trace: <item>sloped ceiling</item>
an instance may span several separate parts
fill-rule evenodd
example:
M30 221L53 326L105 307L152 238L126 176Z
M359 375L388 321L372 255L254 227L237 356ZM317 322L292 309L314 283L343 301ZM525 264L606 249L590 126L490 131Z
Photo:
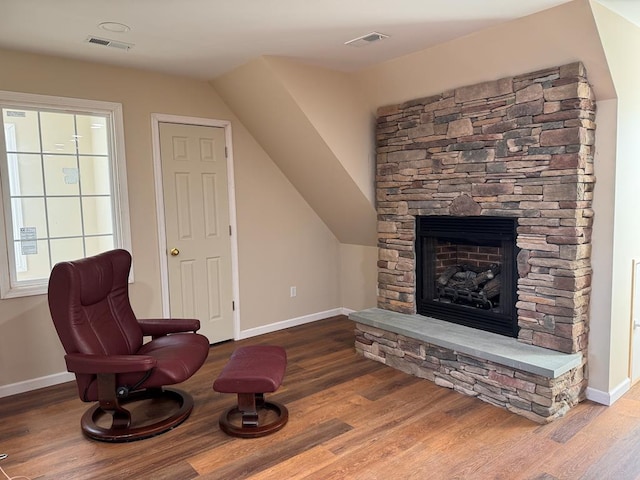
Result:
M264 57L253 61L214 81L215 88L238 117L314 210L327 225L341 243L367 245L374 245L376 236L376 215L372 200L361 189L342 163L345 159L338 158L319 131L317 125L310 120L300 102L292 93L280 76L281 72ZM369 148L361 138L359 144L365 148ZM370 158L363 158L363 162L368 162Z
M585 64L598 99L615 98L615 92L590 5L588 0L577 0L539 13L498 25L477 33L348 74L303 65L284 59L261 57L214 80L213 86L287 177L343 244L376 245L375 199L373 194L374 122L377 107L442 92L449 89L579 61Z

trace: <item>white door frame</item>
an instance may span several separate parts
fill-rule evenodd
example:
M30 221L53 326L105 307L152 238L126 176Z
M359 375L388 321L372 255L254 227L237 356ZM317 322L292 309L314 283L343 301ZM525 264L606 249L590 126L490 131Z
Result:
M240 322L238 253L235 191L231 125L230 121L180 116L156 113L151 113L152 129L152 141L157 221L162 303L163 316L170 317L168 269L166 250L167 246L164 210L164 199L162 181L162 171L160 143L159 123L165 123L217 127L224 128L226 151L229 216L231 231L232 294L235 307L233 311L233 322L234 340L238 340L240 336Z

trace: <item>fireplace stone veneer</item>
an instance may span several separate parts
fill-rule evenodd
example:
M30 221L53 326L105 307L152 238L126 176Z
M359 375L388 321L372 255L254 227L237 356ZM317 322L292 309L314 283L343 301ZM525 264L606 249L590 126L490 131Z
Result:
M517 288L518 342L566 354L581 354L581 363L563 374L560 386L542 385L548 395L544 402L546 409L527 416L539 421L548 421L560 415L583 398L586 381L585 373L591 276L591 248L595 101L582 63L575 63L532 73L455 89L438 95L380 108L377 113L377 160L376 187L378 218L378 307L383 310L416 316L415 237L415 216L435 215L512 217L517 219ZM515 374L506 375L491 361L491 383L501 398L513 398L514 411L532 412L530 393L526 389L519 393ZM359 329L356 341L358 351L385 362L386 340L374 349L371 332ZM455 370L455 350L446 348L434 378L438 384L452 383L443 379ZM415 363L415 354L398 355ZM371 355L372 349L383 354Z

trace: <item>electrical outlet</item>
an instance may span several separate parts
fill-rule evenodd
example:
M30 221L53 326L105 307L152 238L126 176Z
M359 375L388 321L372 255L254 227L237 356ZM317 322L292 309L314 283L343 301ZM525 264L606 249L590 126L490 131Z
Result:
M296 286L291 286L290 289L290 296L291 298L296 297L297 293L297 289Z

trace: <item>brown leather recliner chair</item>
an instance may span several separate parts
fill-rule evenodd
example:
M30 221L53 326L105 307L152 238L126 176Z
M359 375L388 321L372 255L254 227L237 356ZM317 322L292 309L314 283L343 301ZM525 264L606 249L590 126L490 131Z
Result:
M142 439L162 433L178 425L191 414L194 399L186 392L162 387L186 381L202 366L208 355L209 343L206 337L195 333L200 327L199 320L179 319L136 319L129 302L128 279L132 257L126 250L113 250L92 257L56 264L51 273L48 290L48 302L54 324L66 352L65 358L68 371L75 373L79 396L85 402L99 402L84 414L81 421L82 430L88 437L102 441L119 442ZM150 421L146 417L140 421L123 406L136 401L136 412L144 407L153 398L154 410L161 411L163 417ZM165 412L157 407L161 402L172 408ZM153 340L143 344L143 336L150 336Z

